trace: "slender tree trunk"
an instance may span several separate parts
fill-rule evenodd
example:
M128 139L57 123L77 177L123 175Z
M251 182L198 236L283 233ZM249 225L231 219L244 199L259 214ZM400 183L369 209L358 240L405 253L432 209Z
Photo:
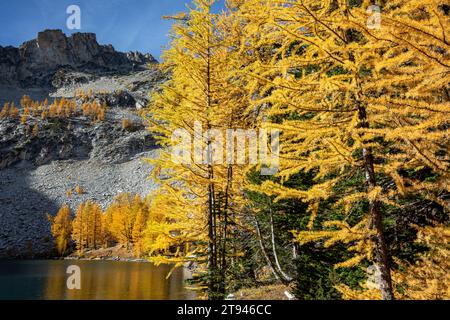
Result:
M225 294L225 286L227 266L226 252L227 248L228 232L228 215L229 211L231 186L233 174L233 169L230 164L227 169L227 183L225 193L224 215L223 216L223 235L221 243L221 290L220 290L222 294Z
M380 272L380 279L379 284L382 297L385 300L394 300L392 285L392 282L387 248L384 235L382 221L382 215L380 209L380 202L375 200L376 201L370 201L369 216L370 214L370 225L371 229L375 230L375 243L376 259ZM363 154L364 166L366 178L369 190L371 190L377 187L377 182L374 167L374 160L372 152L369 148L363 148ZM365 107L360 104L359 107L359 128L368 128L369 126L367 119L367 115Z
M210 276L208 280L208 287L209 293L213 295L216 291L216 272L217 266L215 257L216 255L215 253L216 249L214 231L215 226L214 223L214 203L213 196L214 188L212 183L209 184L208 199L208 232L209 240L208 265Z
M256 217L255 218L255 223L258 239L259 244L264 257L267 263L273 274L277 280L281 280L281 279L278 273L275 269L272 262L269 257L265 248L263 241L259 223Z
M230 227L230 240L232 253L231 256L231 266L234 267L236 262L235 262L237 254L237 250L236 246L235 237L236 233L235 228L235 214L233 210L231 212L231 223L232 223Z
M274 229L274 225L272 208L269 209L270 213L270 217L271 233L271 237L272 247L276 268L277 266L278 271L281 276L283 280L283 281L287 283L292 281L292 278L283 271L278 258L278 255L276 247L276 242Z
M216 204L215 197L215 190L213 181L214 177L214 172L211 164L208 167L209 174L208 197L208 233L209 243L208 262L209 276L208 283L209 299L216 299L216 295L218 290L218 283L217 279L218 275L217 254L217 245L216 222L216 212L215 208ZM207 148L208 148L208 156L210 151L210 143Z
M212 218L213 226L212 224L213 237L213 241L214 247L213 256L216 275L218 272L219 263L218 258L218 249L219 251L218 242L218 238L217 231L218 227L217 223L218 219L217 214L218 216L218 205L215 190L215 186L213 182L212 184Z
M383 300L394 300L391 276L387 248L383 231L382 220L382 215L380 209L380 205L379 201L371 201L369 210L370 220L370 226L376 233L375 237L376 259L380 272L380 289ZM371 148L363 148L363 157L366 180L369 190L371 190L377 186L377 182L374 167L374 160ZM369 128L369 125L366 108L361 101L361 97L363 93L361 86L359 82L358 75L354 76L358 90L355 94L356 102L358 109L358 120L357 128ZM347 32L344 34L347 44L353 41L351 33ZM353 53L350 53L349 60L355 63L355 58Z
M297 259L298 256L297 252L297 248L295 244L294 245L293 243L292 250L293 259Z
M214 178L214 173L212 151L211 141L208 139L207 146L207 153L208 177L209 181L208 190L208 231L209 243L208 262L209 276L208 283L209 299L215 299L218 291L217 278L218 274L217 269L217 235L216 230L215 189L213 180ZM211 39L210 41L211 34L208 30L207 66L206 64L206 95L207 111L206 118L208 119L207 130L211 129L211 126L209 122L209 114L211 111L212 103L211 72Z

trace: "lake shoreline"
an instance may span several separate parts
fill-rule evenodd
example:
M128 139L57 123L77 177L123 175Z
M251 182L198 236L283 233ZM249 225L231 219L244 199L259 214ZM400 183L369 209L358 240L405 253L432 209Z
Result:
M135 262L149 262L149 261L140 257L136 256L135 252L134 252L132 247L124 245L115 245L117 246L84 251L81 255L76 251L67 256L63 257L66 260L76 260L99 261L112 261Z
M139 262L146 263L151 262L146 259L141 257L137 257L134 253L133 250L125 245L118 245L112 247L102 248L91 250L87 250L80 254L76 251L73 251L69 254L62 256L55 255L55 252L43 254L21 253L17 253L0 257L0 261L5 261L44 260L71 260L94 261L110 261L133 262Z
M69 257L55 258L50 260L63 260L72 261L70 260L77 261L99 261L120 262L132 262L147 263L151 263L149 260L141 258L123 258L118 256L116 257L109 257L105 258L99 257L93 258L79 257L67 256Z
M119 257L103 258L97 258L75 257L69 256L65 257L43 256L36 257L4 257L0 258L0 261L95 261L118 262L124 262L147 263L153 263L147 259L139 258L123 258Z

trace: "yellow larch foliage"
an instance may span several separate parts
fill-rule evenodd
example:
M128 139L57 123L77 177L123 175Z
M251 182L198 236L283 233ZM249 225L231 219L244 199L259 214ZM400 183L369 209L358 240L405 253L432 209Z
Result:
M103 246L106 247L110 247L116 244L117 242L113 235L112 236L111 228L113 216L112 218L112 212L107 210L107 211L103 213L102 219L103 237Z
M130 194L125 193L119 195L111 206L107 208L105 214L111 217L112 220L109 226L109 231L114 239L119 243L127 245L129 248L133 244L133 237L134 225L139 212L146 211L145 202L141 199L139 195L134 196ZM140 221L141 225L145 223L144 221Z
M46 110L42 110L41 114L41 118L42 120L46 120L48 117L48 111Z
M143 243L144 234L149 218L149 208L147 199L142 199L139 195L121 194L116 197L114 202L103 212L99 204L92 201L88 201L80 204L77 210L73 224L72 238L80 255L86 250L94 250L103 247L110 247L118 244L125 245L138 257L142 256L146 254ZM72 189L67 190L67 196L71 197Z
M159 159L149 161L156 166L152 176L163 185L155 200L167 209L157 211L167 216L157 223L151 218L147 234L156 235L156 242L149 245L153 261L173 262L177 265L195 258L205 266L208 265L208 288L211 295L223 289L218 286L226 281L217 281L225 276L226 265L230 252L227 241L232 231L230 226L231 217L238 210L233 210L242 204L239 192L244 176L243 167L227 161L222 150L224 146L217 146L215 133L226 138L226 129L248 129L250 121L245 117L248 107L248 98L242 80L236 72L243 61L238 59L239 26L231 17L212 13L211 8L215 1L209 0L195 0L188 13L172 17L175 21L171 34L171 47L164 52L162 68L171 74L171 78L161 86L161 91L154 93L147 120L152 131L163 149ZM195 226L195 230L188 232L187 225ZM175 253L170 250L173 245L178 247ZM213 138L204 138L208 131ZM176 156L172 154L174 150L180 151ZM157 236L160 230L165 235Z
M12 118L15 118L19 116L19 112L20 112L18 108L15 106L14 102L11 102L9 110L9 112L8 116Z
M418 237L417 242L428 247L428 251L420 255L417 261L413 264L405 263L398 261L400 265L400 269L393 272L393 278L396 290L394 293L396 299L407 300L450 300L450 277L448 273L450 266L449 260L450 252L450 228L446 225L437 225L418 228ZM355 290L345 285L338 285L337 288L341 293L344 299L349 300L377 300L381 299L380 291L375 288L369 288L367 284L361 284L361 289Z
M398 295L400 299L415 300L450 300L450 294L450 228L445 225L432 226L418 228L418 243L425 245L430 249L426 253L422 254L414 264L409 264L401 263L401 269L395 272L394 277L395 281L402 290Z
M21 117L20 122L23 124L25 124L28 119L28 118L30 114L30 110L28 106L27 106L25 107L24 107Z
M375 241L373 259L380 263L383 278L381 291L384 299L393 298L386 246L383 239L382 218L383 205L396 205L397 200L407 194L420 194L449 208L441 196L449 191L449 164L448 160L450 108L448 89L450 62L446 33L450 28L449 20L442 11L443 1L433 1L426 5L419 1L389 1L383 8L380 30L368 23L370 17L366 10L371 3L367 0L349 7L345 1L305 1L251 0L240 3L238 14L249 22L245 27L241 51L258 55L259 59L243 68L241 73L247 76L255 107L269 105L267 115L275 120L267 126L282 130L282 152L279 177L284 181L298 172L315 172L315 185L308 191L289 190L285 186L264 185L268 194L279 194L279 199L289 197L315 203L333 196L343 199L339 202L347 211L364 201L369 202L367 234L361 237L361 245L351 246L352 250L361 251L364 258L371 258L370 237ZM343 189L332 188L317 192L316 186L331 181L336 185L352 177L359 170L366 178L365 185ZM352 238L352 228L339 226L337 232L317 231L317 239L323 237L346 242L347 237ZM421 168L431 170L436 178L429 181L420 181L404 173ZM316 237L310 232L297 232L297 241L304 242ZM394 183L382 187L379 183L380 176L391 176ZM351 265L361 260L361 253L357 253L346 265Z
M200 263L204 263L206 259L204 256L208 240L205 232L206 218L201 200L188 199L182 191L168 187L159 190L156 194L152 195L152 200L150 204L149 211L150 218L145 231L143 240L145 251L148 252L151 261L157 264L166 263L174 263L176 267L181 266L188 261L196 261Z
M344 243L348 245L348 250L356 253L356 255L348 260L335 265L335 268L352 267L359 264L364 259L373 260L374 249L371 239L375 232L369 228L369 223L367 218L354 226L350 226L348 223L340 221L326 221L323 226L325 230L317 231L294 231L294 235L300 244L305 244L313 242L323 241L323 246L326 248L331 246L339 242Z
M95 101L91 103L88 102L84 103L81 107L84 116L91 118L94 122L100 121L104 121L105 117L106 108L105 106L101 106L98 102Z
M9 113L9 103L7 102L5 102L3 106L1 111L0 112L0 119L4 119L8 117Z
M135 195L133 202L133 206L132 210L136 211L136 217L133 226L132 236L133 242L133 251L135 256L139 257L143 255L145 251L143 242L144 232L146 228L149 217L149 209L145 200L141 200L141 198L139 195Z
M72 229L72 222L71 211L69 207L65 204L58 212L55 217L48 215L48 218L51 224L51 231L54 238L55 246L58 254L62 256L68 253L70 243L71 239Z
M32 135L33 137L37 137L39 133L39 125L36 123L33 127L32 131Z
M81 186L77 185L75 188L75 192L79 195L81 195L85 193L84 187L83 189Z
M122 128L123 130L127 130L131 128L132 126L132 121L129 119L124 118L124 120L123 118L121 122Z
M80 204L76 212L75 218L72 225L73 227L72 238L76 245L79 255L83 254L84 250L98 249L104 243L102 231L102 211L99 205L95 202L87 201L87 202Z
M51 118L67 118L76 117L82 115L89 117L93 122L105 121L107 106L105 105L100 106L97 102L88 102L88 100L84 101L82 106L82 110L78 112L76 97L72 99L63 98L59 99L54 99L50 105L47 98L42 102L30 100L32 99L28 96L22 96L20 104L22 108L21 110L15 107L14 103L5 103L0 113L0 119L8 118L17 118L19 115L21 123L24 124L30 116L36 117L39 116L44 120Z

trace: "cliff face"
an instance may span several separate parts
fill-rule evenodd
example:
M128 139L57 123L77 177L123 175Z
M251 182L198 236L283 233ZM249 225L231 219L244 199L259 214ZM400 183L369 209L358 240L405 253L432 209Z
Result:
M9 47L4 47L6 48L0 46L0 84L18 84L19 76L18 68L21 62L20 53L19 48Z
M157 62L151 55L134 52L123 53L116 51L112 45L102 45L98 44L95 33L76 33L68 37L60 30L46 30L39 33L36 39L25 42L19 48L9 47L0 47L0 84L13 85L24 87L50 85L52 75L61 67L69 67L78 71L115 72L127 72L142 69L148 64Z

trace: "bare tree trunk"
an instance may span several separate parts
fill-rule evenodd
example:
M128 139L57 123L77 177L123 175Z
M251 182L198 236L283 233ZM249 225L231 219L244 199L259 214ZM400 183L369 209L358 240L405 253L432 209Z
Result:
M231 220L232 224L230 228L231 239L232 255L230 261L231 259L231 266L234 267L236 262L237 251L235 239L236 232L235 221L235 214L233 210L231 212Z
M208 288L209 299L215 299L218 290L217 279L217 236L216 232L215 191L213 179L214 179L214 173L212 153L211 142L209 139L207 145L207 154L208 176L209 181L208 192L208 226L209 246L208 267L209 271ZM207 54L206 77L206 98L207 108L206 112L209 113L212 106L211 69L211 34L208 29L208 43ZM207 130L212 129L208 119Z
M213 168L210 163L208 166L208 175L209 181L208 192L208 235L209 239L208 266L210 276L208 280L208 287L210 298L215 295L218 289L217 284L217 238L216 229L215 190L213 181L214 177L214 173ZM211 144L209 141L207 148L207 157L210 157L211 148Z
M260 226L258 221L256 217L255 218L255 223L258 239L260 246L262 252L265 259L273 274L277 280L281 280L280 277L274 267L271 260L270 259L264 246L260 229Z
M293 259L297 259L298 255L297 253L297 249L295 244L293 244L292 249L293 253L292 251L293 255Z
M394 300L392 284L387 248L384 235L382 223L382 215L380 209L380 202L376 200L374 201L370 201L369 216L370 214L370 225L371 229L375 230L375 244L376 258L380 273L380 282L379 284L382 297L385 300ZM365 170L366 180L369 190L372 190L377 187L377 184L374 167L374 159L371 150L368 148L363 148L363 157ZM359 128L368 128L369 126L367 119L367 115L365 107L360 104L358 113L359 119Z
M233 169L230 164L227 169L227 183L225 193L225 203L224 207L223 226L223 234L221 246L221 293L225 294L225 286L227 266L226 251L227 247L228 229L228 222L230 199L231 186L232 182L233 174Z
M209 292L210 294L216 292L216 272L217 266L216 261L216 242L214 228L215 228L214 219L214 199L213 201L214 188L211 182L209 186L208 197L208 225L209 247L208 265L210 276L208 286Z
M271 237L272 247L275 263L280 275L284 281L285 282L291 282L292 278L283 271L281 266L279 262L278 255L276 247L276 242L275 238L274 225L272 208L269 209L270 213L270 217L271 233Z

